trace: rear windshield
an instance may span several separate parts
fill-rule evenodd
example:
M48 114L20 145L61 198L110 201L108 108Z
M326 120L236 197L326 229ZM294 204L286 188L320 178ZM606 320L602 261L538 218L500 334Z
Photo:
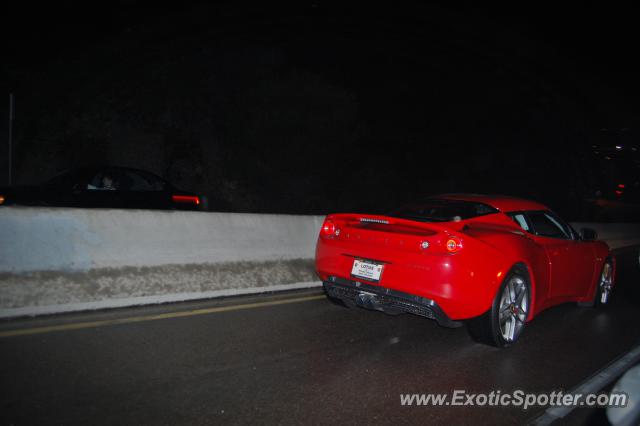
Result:
M488 205L481 203L466 201L439 199L433 199L423 202L405 206L395 211L391 212L388 216L424 222L443 222L463 220L498 212L498 210Z

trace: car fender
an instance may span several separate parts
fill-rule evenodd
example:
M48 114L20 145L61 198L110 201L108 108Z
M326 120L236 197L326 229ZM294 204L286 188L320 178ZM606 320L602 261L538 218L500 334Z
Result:
M518 267L523 267L528 275L531 290L531 307L528 320L531 320L544 307L544 300L548 294L549 290L550 275L549 260L545 250L524 232L509 226L502 226L498 227L493 224L489 226L479 226L469 233L479 240L490 246L501 254L504 258L497 273L502 273L501 279L494 290L493 297L495 298L500 285L510 271Z

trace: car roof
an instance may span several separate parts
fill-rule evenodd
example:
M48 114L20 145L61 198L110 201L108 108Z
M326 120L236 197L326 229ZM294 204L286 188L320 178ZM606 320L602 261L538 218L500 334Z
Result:
M546 206L538 202L514 197L499 195L469 194L441 194L432 198L477 202L486 204L502 212L540 210L551 210Z

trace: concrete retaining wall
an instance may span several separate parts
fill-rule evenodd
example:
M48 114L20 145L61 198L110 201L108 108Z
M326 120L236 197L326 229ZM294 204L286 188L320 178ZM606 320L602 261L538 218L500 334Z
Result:
M606 241L609 246L613 249L640 244L640 223L625 223L621 224L597 223L574 223L570 224L577 230L581 228L591 228L597 231L598 239Z
M262 215L193 212L60 209L8 207L0 209L0 317L9 317L126 306L319 286L313 264L316 238L323 219L318 216ZM574 224L575 228L592 227L615 248L640 243L640 225L598 224Z
M175 264L191 264L248 261L267 261L313 257L316 239L323 218L318 216L265 215L169 211L148 211L138 210L15 208L0 208L0 272L24 272L48 270L59 271L87 271L98 268L145 267Z
M238 214L170 211L57 209L8 207L0 209L0 317L7 317L124 306L319 286L314 270L313 260L316 240L323 217L313 216Z

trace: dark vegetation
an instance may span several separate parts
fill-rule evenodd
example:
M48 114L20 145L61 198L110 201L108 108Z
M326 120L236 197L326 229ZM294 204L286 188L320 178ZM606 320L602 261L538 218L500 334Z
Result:
M322 2L300 2L291 7L234 3L221 6L203 4L149 9L143 3L117 2L101 10L64 2L40 13L37 19L14 30L13 58L3 66L8 87L16 96L15 175L19 183L43 181L60 170L102 163L142 168L163 176L179 187L207 194L213 210L300 213L358 210L384 211L405 201L440 192L489 192L531 197L550 204L572 219L579 219L583 201L611 180L593 154L593 145L617 142L603 137L602 128L637 127L635 97L638 88L625 86L633 70L625 58L625 42L599 33L599 21L624 36L624 25L589 9L552 15L544 11L461 10L435 5L410 4L391 9L368 6L345 8Z

